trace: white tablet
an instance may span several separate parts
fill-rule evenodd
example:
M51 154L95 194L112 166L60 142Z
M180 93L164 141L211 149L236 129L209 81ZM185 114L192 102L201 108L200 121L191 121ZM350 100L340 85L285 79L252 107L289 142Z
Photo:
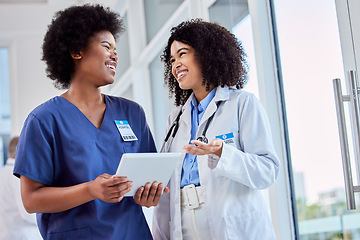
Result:
M116 174L118 176L126 176L129 180L133 181L133 189L124 196L134 196L138 189L143 186L148 182L152 184L155 180L159 183L163 183L164 188L165 188L174 170L177 163L180 159L182 153L124 153L119 164Z

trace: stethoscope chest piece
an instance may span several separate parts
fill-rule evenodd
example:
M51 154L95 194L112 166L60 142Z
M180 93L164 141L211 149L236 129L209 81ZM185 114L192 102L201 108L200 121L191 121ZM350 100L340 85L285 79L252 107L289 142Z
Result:
M197 139L197 140L202 142L206 144L208 144L208 141L207 136L206 138L203 134L201 137L200 135Z
M198 137L197 140L202 142L206 144L208 144L208 138L206 137L206 133L212 120L213 119L216 112L216 110L209 118L207 121L207 122L201 136ZM221 102L220 101L216 104L217 106L218 108Z

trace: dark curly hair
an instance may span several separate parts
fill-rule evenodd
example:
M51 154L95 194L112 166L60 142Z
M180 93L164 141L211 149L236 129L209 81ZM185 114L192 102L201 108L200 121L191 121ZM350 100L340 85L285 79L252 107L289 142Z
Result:
M201 67L203 79L203 84L208 92L211 84L216 87L221 86L236 86L238 89L243 88L247 81L248 66L246 59L246 54L241 44L234 35L225 28L216 23L206 22L201 19L194 19L180 23L178 26L171 28L171 35L160 59L164 62L164 82L168 85L170 96L175 95L175 105L178 106L184 104L192 92L192 90L182 90L179 86L178 82L172 74L172 66L170 61L171 55L171 45L175 40L186 44L192 47L195 52L195 56Z
M92 5L86 4L81 6L73 6L61 11L57 12L54 16L45 36L42 47L43 54L42 59L47 65L46 72L48 77L56 82L53 84L59 89L69 89L71 82L71 75L73 74L74 68L73 60L70 54L72 52L79 52L85 48L90 37L99 32L105 30L110 31L116 40L124 30L123 23L118 13L112 11L108 8L98 4Z

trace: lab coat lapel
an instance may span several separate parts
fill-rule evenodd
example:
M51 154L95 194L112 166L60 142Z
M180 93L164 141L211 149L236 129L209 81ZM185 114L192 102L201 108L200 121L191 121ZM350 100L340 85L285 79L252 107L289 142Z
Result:
M193 94L193 92L182 107L182 109L183 113L181 119L180 117L180 121L184 121L183 122L188 126L186 127L191 129L191 101Z
M215 98L213 98L206 109L204 114L200 121L199 125L199 129L201 125L207 121L210 116L212 116L215 111L216 111L217 107L215 102Z
M218 86L220 87L217 87L216 93L214 97L211 101L206 109L204 114L199 124L199 129L202 124L206 123L206 122L213 114L217 109L217 102L221 101L225 101L229 99L229 90L228 86L222 87Z

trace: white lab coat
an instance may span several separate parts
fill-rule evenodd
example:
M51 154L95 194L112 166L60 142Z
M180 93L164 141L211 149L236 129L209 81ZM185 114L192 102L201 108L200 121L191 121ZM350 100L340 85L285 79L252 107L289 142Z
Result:
M5 166L0 169L0 240L38 240L42 239L36 223L36 215L27 213L23 206L21 198L20 189L20 180L13 175L14 159L9 158Z
M220 160L207 155L197 157L200 182L204 196L207 219L213 240L237 239L252 240L274 240L275 236L268 210L262 198L261 189L266 189L275 182L279 172L279 162L272 143L272 138L266 113L260 103L253 94L225 86L217 88L216 95L207 108L198 127L197 137L201 135L208 118L216 111L215 115L207 130L206 137L211 141L217 136L233 132L235 144L224 144ZM181 227L180 184L182 165L182 160L177 166L168 185L170 189L170 194L163 194L157 207L155 207L152 228L154 239L182 239ZM183 112L179 124L179 129L170 148L169 152L183 152L183 159L185 155L182 149L190 141L191 123L191 95L182 108ZM168 128L180 111L179 107L168 116ZM216 102L223 101L217 109Z

